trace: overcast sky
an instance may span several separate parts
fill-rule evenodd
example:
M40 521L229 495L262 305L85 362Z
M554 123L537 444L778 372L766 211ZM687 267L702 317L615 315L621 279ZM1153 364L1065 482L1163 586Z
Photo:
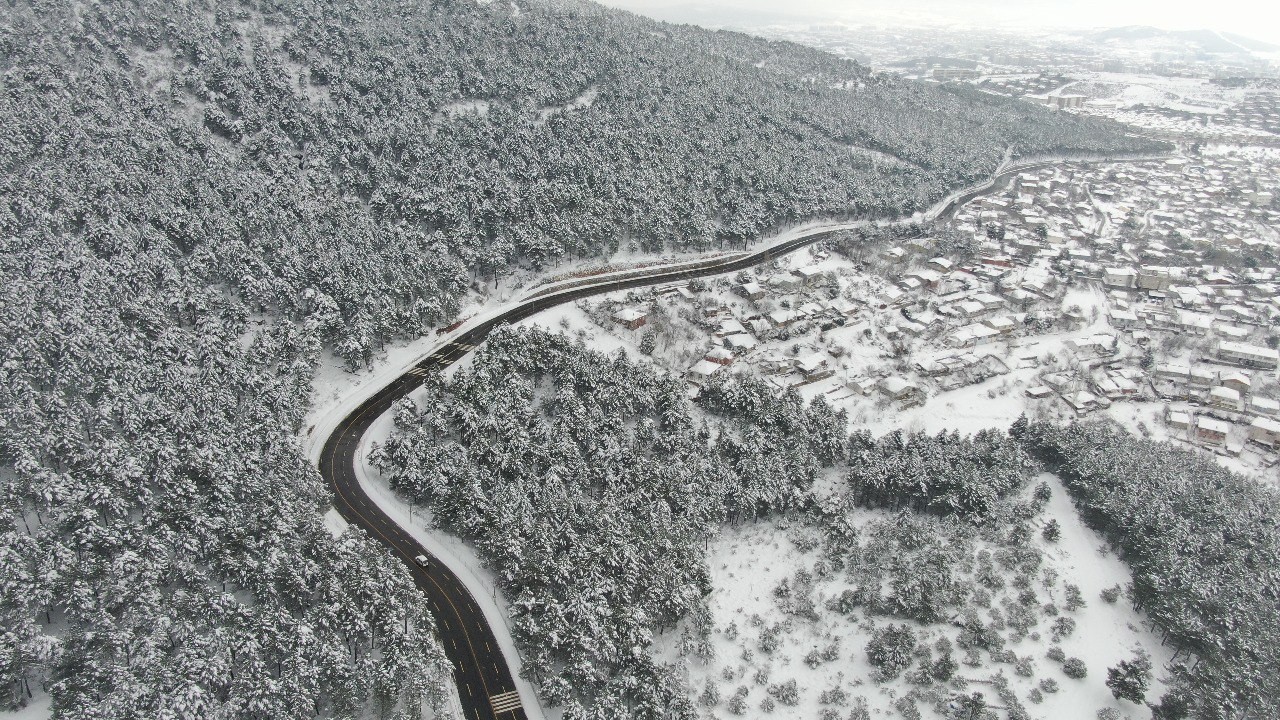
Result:
M1132 25L1150 25L1172 30L1207 29L1234 32L1269 42L1280 43L1280 3L1273 0L1204 0L1200 2L1149 0L600 0L606 4L642 13L661 13L663 8L686 6L740 11L759 18L759 13L776 13L800 17L825 18L856 23L892 23L1075 29Z

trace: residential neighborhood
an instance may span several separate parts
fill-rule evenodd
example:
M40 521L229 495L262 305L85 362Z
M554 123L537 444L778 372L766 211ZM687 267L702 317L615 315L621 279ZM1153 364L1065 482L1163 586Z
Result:
M860 420L917 413L924 419L941 402L947 409L978 391L991 416L1028 413L1070 418L1101 412L1152 434L1203 448L1248 468L1269 468L1277 462L1280 386L1277 382L1280 281L1276 268L1280 212L1271 189L1280 184L1280 159L1271 151L1221 153L1137 163L1071 163L1025 172L911 237L877 239L849 235L736 277L658 287L645 292L610 296L589 305L592 316L686 376L691 397L723 373L750 373L776 386L822 396Z

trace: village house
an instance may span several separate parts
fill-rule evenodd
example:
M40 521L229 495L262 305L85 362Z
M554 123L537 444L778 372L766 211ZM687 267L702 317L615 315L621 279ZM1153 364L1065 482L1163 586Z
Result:
M1241 403L1241 396L1240 392L1232 388L1219 386L1211 389L1208 396L1208 400L1210 405L1223 409L1235 411L1240 409Z
M813 286L816 280L821 276L822 272L818 267L811 265L799 268L792 271L800 280L802 284L809 286Z
M1202 416L1196 419L1196 423L1195 434L1198 439L1207 443L1218 444L1225 442L1231 426L1228 422Z
M905 400L914 396L919 392L918 386L914 383L904 378L895 375L886 377L880 381L879 386L881 390L885 395L894 400Z
M947 258L943 257L934 257L927 262L926 266L935 272L940 274L949 273L954 267L953 262Z
M988 318L983 321L983 324L995 330L1002 335L1012 333L1016 328L1016 322L1007 316L997 316L999 317Z
M769 323L775 328L781 329L789 326L797 319L797 315L793 311L780 309L772 312L767 315Z
M1192 422L1192 418L1190 414L1184 411L1168 411L1166 417L1166 421L1169 426L1175 429L1186 431L1190 429Z
M647 321L647 313L633 308L625 308L614 313L612 317L613 321L621 325L629 330L635 330L645 325Z
M1189 335L1202 336L1207 335L1214 322L1213 315L1182 310L1176 313L1174 319L1174 325L1177 330Z
M1252 383L1249 374L1238 370L1234 370L1221 373L1220 377L1220 381L1223 386L1233 389L1242 394L1246 394L1250 392Z
M765 288L757 282L751 281L738 286L737 291L739 295L751 301L756 301L765 297L766 293Z
M702 359L695 364L688 372L688 380L692 383L699 385L703 384L712 378L715 374L723 369L724 365L704 359Z
M949 336L946 341L949 346L960 348L975 347L987 344L993 341L1000 335L1000 331L984 324L976 323L961 327Z
M745 333L747 332L746 328L736 319L732 318L727 318L721 320L714 334L721 337L725 337Z
M1264 417L1258 417L1253 420L1249 427L1249 439L1273 448L1280 444L1280 421Z
M801 286L801 279L793 274L787 273L782 273L770 277L767 281L767 285L771 288L781 293L788 293L796 291Z
M828 363L828 356L821 352L815 352L795 359L795 369L808 379L816 379L830 374Z
M1085 390L1072 391L1063 395L1064 401L1075 410L1077 414L1082 415L1103 406L1099 397Z
M1108 313L1108 319L1110 324L1114 327L1121 330L1130 330L1138 325L1138 317L1136 313L1127 309L1111 308Z
M1184 383L1189 382L1191 369L1188 365L1177 363L1158 363L1155 366L1153 375L1158 379Z
M1131 289L1136 287L1138 273L1131 268L1123 267L1121 268L1106 268L1103 272L1103 284L1108 287Z
M1164 291L1168 290L1173 279L1169 269L1161 267L1141 267L1138 271L1136 286L1140 289L1150 291Z
M1280 402L1269 398L1257 396L1252 396L1249 401L1249 409L1252 413L1271 416L1280 415Z
M913 271L906 276L908 280L914 279L921 286L932 291L936 291L943 277L942 273L935 270L927 268Z
M1197 386L1206 387L1216 385L1218 381L1218 372L1209 369L1193 366L1190 371L1189 376L1190 383Z
M716 363L723 366L730 366L734 361L735 357L733 353L724 347L714 347L705 354L704 359L710 362Z
M874 303L881 309L885 309L891 306L896 305L904 300L905 294L900 290L893 287L887 287L875 296Z
M846 383L850 389L864 396L870 395L875 389L878 383L876 379L865 376L855 376L848 379Z
M1217 358L1223 362L1264 369L1276 369L1280 362L1280 351L1274 350L1264 347L1235 342L1221 341L1217 349Z

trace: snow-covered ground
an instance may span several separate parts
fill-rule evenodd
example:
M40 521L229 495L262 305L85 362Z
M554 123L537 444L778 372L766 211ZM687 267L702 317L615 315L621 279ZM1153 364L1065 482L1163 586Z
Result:
M40 694L24 707L15 711L0 711L0 719L7 720L45 720L52 717L51 699L48 695Z
M839 571L823 578L816 568L823 555L821 545L811 546L812 529L778 520L727 529L712 545L709 561L714 589L709 601L715 624L714 657L708 662L684 661L693 697L701 696L709 681L719 687L720 704L707 710L712 718L732 718L727 702L739 687L747 688L746 717L761 717L760 703L767 695L766 687L795 679L799 689L798 705L775 704L771 717L815 719L826 705L820 702L822 693L840 687L848 698L838 717L845 717L861 696L874 717L893 715L893 703L913 687L903 678L881 684L874 683L865 650L873 626L902 622L889 617L845 616L825 604L853 585ZM1032 657L1033 677L1018 676L1012 665L995 663L983 652L980 667L961 664L957 673L971 682L964 692L983 691L990 703L1001 704L986 680L1001 671L1034 718L1091 718L1098 709L1112 705L1130 717L1140 717L1145 709L1113 698L1105 683L1107 668L1133 656L1139 647L1149 653L1158 674L1171 655L1122 597L1115 605L1102 601L1100 591L1131 581L1124 563L1104 551L1101 537L1082 525L1058 479L1042 474L1054 493L1041 520L1057 520L1063 532L1058 543L1035 539L1058 580L1049 595L1061 608L1066 582L1078 585L1087 604L1083 609L1062 613L1076 620L1076 631L1058 643L1066 656L1084 660L1089 675L1079 681L1064 676L1059 663L1044 657L1051 644L1048 618L1043 618L1036 634L1006 646L1020 658ZM817 621L785 616L772 591L802 568L814 574ZM931 645L944 636L954 644L959 629L947 623L924 626L907 621L923 644ZM761 629L790 621L778 648L769 654L760 649ZM837 659L810 666L804 659L808 653L837 645ZM1037 703L1027 699L1042 680L1051 679L1061 688ZM664 635L660 656L676 661L679 633ZM888 513L862 510L854 520L861 531L874 520L893 517ZM1157 677L1147 695L1158 699L1164 687ZM925 717L936 717L924 702L919 705ZM959 692L956 688L939 689L946 697ZM756 678L762 670L769 678L761 685Z

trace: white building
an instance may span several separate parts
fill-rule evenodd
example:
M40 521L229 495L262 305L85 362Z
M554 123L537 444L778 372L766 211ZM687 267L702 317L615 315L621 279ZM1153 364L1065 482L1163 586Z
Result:
M1268 369L1276 369L1280 362L1280 351L1270 349L1265 347L1236 342L1222 341L1218 347L1218 358L1223 361L1247 366Z
M1249 428L1249 439L1272 447L1280 446L1280 421L1269 418L1260 417L1254 419Z

